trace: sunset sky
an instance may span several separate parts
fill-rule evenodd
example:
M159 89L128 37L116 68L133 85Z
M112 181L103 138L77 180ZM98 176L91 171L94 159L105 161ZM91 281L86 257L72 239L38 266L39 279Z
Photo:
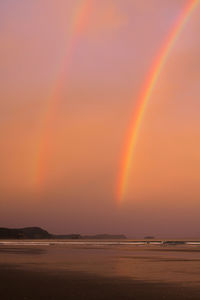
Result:
M12 227L41 226L53 233L124 233L131 237L142 237L146 235L177 237L200 237L200 100L200 17L200 3L196 8L176 41L158 80L149 102L142 122L132 160L125 198L119 203L116 198L125 146L127 142L130 126L138 100L153 63L169 33L186 4L192 0L49 0L1 0L0 5L0 86L0 227Z

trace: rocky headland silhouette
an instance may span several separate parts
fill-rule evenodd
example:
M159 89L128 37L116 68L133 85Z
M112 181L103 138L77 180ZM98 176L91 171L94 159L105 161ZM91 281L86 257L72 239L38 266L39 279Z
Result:
M126 239L126 236L122 234L120 235L104 234L90 235L72 234L60 235L52 234L45 230L39 227L35 227L15 228L6 228L2 227L1 229L0 227L0 239Z

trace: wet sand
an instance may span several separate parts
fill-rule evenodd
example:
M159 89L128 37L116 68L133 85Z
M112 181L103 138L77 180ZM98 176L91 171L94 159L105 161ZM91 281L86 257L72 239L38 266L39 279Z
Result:
M55 246L51 247L43 246L36 247L14 246L0 246L0 299L3 300L32 300L49 299L56 300L67 299L71 300L80 299L125 299L150 300L165 299L169 300L200 299L200 287L199 283L200 277L200 248L183 248L172 247L168 248L134 247L97 247L94 245L93 247L81 246Z
M131 299L146 300L165 299L169 300L200 299L200 289L196 288L191 288L181 287L178 285L174 285L155 283L150 283L127 279L129 278L107 278L94 275L90 275L79 272L74 272L64 271L59 273L42 271L42 272L15 269L15 266L5 267L7 266L0 266L0 298L3 300L33 300L56 299L54 300L69 299L98 299Z

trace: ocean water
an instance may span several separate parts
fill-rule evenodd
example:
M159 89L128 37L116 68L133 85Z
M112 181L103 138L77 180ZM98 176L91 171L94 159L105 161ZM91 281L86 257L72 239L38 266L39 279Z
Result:
M135 280L143 280L153 282L160 282L177 283L181 285L190 285L200 286L200 242L182 241L182 243L163 243L163 241L153 241L115 240L60 240L20 240L2 240L0 243L0 265L5 265L19 268L37 270L41 272L48 270L52 272L76 271L108 277L131 278Z

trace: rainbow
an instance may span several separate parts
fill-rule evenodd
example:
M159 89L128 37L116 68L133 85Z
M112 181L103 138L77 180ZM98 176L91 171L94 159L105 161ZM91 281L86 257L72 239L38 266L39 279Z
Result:
M38 140L36 154L34 161L33 181L33 185L39 188L41 187L45 177L45 173L47 169L47 165L49 160L49 142L51 139L51 125L53 124L60 97L60 93L62 89L63 84L66 80L67 73L67 69L69 69L71 59L75 48L80 36L84 31L86 27L91 11L92 4L92 0L79 0L72 15L70 26L67 28L69 37L66 43L65 57L61 62L61 66L58 67L57 74L55 78L55 82L52 87L45 103L41 117L42 123Z
M174 25L163 45L154 63L153 64L146 82L143 88L135 110L129 130L128 140L127 141L122 161L122 166L120 169L120 175L117 184L117 200L120 204L124 200L127 188L128 182L133 160L133 156L137 141L140 129L144 116L148 104L158 80L159 77L166 63L170 53L177 40L183 29L186 24L199 4L200 0L189 0Z

